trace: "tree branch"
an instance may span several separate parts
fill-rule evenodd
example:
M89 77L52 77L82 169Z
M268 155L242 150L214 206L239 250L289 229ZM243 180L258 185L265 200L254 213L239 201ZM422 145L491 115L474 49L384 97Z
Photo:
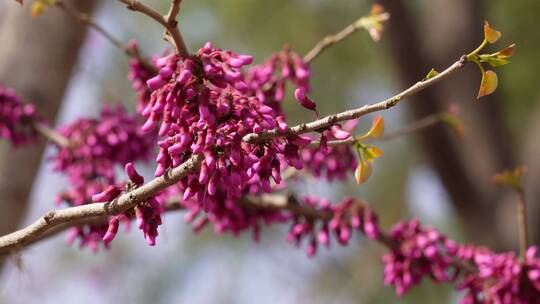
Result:
M90 217L119 214L131 208L153 196L162 190L176 183L186 176L198 170L203 158L201 155L193 155L190 159L178 167L170 170L163 176L156 178L140 187L124 194L111 202L105 203L97 203L73 207L49 212L32 224L13 233L0 237L0 254L21 248L41 236L49 230L65 223L84 219ZM276 130L255 134L249 134L244 137L244 142L255 143L281 136L290 136L318 130L328 127L337 122L357 118L372 112L388 109L396 105L401 99L413 95L453 74L465 65L467 57L464 56L444 71L432 78L418 82L406 90L388 99L375 104L366 105L357 109L351 110L328 116L322 119L299 125L289 129L287 133L280 133Z
M70 5L61 0L57 0L53 3L56 7L64 11L78 21L87 26L92 28L96 31L102 35L114 45L120 49L121 49L127 54L132 57L140 58L139 54L132 48L118 39L108 32L105 28L100 25L87 14L79 11Z
M338 122L359 118L370 113L388 109L398 104L403 99L411 96L450 76L465 65L467 61L466 56L462 57L441 73L431 78L424 80L418 82L404 91L392 97L374 104L368 104L356 109L350 110L336 114L330 115L318 120L298 125L288 129L286 132L281 132L277 129L265 132L248 134L242 139L247 143L257 143L269 139L282 136L288 137L298 135L309 132L316 131L329 127Z
M177 26L176 21L172 22L168 19L175 18L174 10L179 10L180 1L176 0L173 0L170 12L173 12L173 14L169 14L165 17L160 14L152 8L143 4L136 0L117 0L127 5L127 8L141 13L153 19L159 23L165 28L168 33L166 39L175 47L176 51L180 56L184 57L188 57L189 53L186 46L182 36ZM176 1L179 4L175 5Z
M168 187L174 184L189 174L194 172L198 169L203 157L199 155L193 155L190 159L178 167L169 171L164 175L155 179L132 191L123 194L113 201L105 203L97 203L67 208L62 210L50 211L45 214L39 219L26 227L10 234L0 237L0 254L21 248L27 244L38 238L49 230L60 225L70 222L98 216L113 215L119 214L131 208L153 196Z

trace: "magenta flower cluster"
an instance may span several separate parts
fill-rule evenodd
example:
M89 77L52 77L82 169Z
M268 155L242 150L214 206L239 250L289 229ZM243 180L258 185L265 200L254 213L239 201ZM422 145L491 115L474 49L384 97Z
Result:
M41 119L37 113L34 105L25 103L15 93L13 89L5 87L0 82L0 137L9 141L15 146L18 146L33 141L37 137L37 133L33 126L33 122L41 121Z
M150 63L150 61L139 58L132 58L129 63L130 70L129 71L128 77L132 84L132 89L136 92L137 96L137 102L136 111L140 114L144 109L147 105L150 99L151 92L146 83L149 79L155 76L157 69L154 65L154 62ZM136 52L138 52L138 44L134 41L130 43L130 48Z
M452 257L448 254L456 249L455 243L439 233L437 230L430 228L424 229L418 220L414 220L409 222L400 222L391 229L390 233L390 237L395 244L395 246L390 252L383 256L384 268L384 280L385 284L394 286L398 295L402 295L414 286L420 283L424 277L428 277L437 282L449 281L451 277L450 270L452 263Z
M529 247L522 261L513 252L497 254L492 252L486 248L474 248L471 245L459 250L460 257L471 262L479 271L467 274L463 280L459 285L459 289L468 291L460 303L465 304L487 303L500 304L534 304L540 303L540 259L538 259L538 251L536 246Z
M112 216L109 220L109 224L106 233L101 237L106 246L114 239L118 231L119 221L123 218L129 218L130 215L134 215L139 229L143 231L144 236L150 246L155 246L158 233L158 227L162 224L161 215L164 209L159 196L150 197L147 201L140 203L131 210L129 210L124 214L117 216ZM129 180L125 187L127 192L139 187L144 184L144 178L137 172L133 163L127 163L124 168ZM92 196L92 201L97 202L108 202L112 201L120 195L122 191L121 186L111 185L103 191Z
M323 177L330 181L335 180L345 180L356 168L358 164L357 158L351 146L349 145L327 146L328 141L335 140L347 139L357 126L358 120L347 121L342 130L338 124L327 130L323 131L321 135L320 145L313 147L307 147L301 151L301 157L306 169L316 177Z
M281 116L285 116L282 111L281 104L285 98L286 94L286 86L287 82L291 82L299 92L305 95L310 91L310 82L311 72L309 66L300 55L292 51L287 46L281 51L273 54L262 64L256 65L249 69L246 76L246 82L248 85L251 95L255 96L266 105L269 106ZM314 109L314 104L309 105Z
M354 199L349 197L338 203L332 204L327 200L309 196L303 198L301 203L315 209L318 214L313 214L313 217L301 216L294 216L292 226L287 236L287 240L299 247L303 239L308 239L308 246L306 250L307 255L311 257L315 255L320 244L330 248L332 234L339 245L344 246L348 244L354 230L362 232L370 239L378 239L380 235L380 231L376 214L366 205Z
M158 164L155 175L160 177L168 169L177 167L195 153L205 155L199 173L188 176L179 183L185 203L194 197L202 210L209 212L215 207L233 203L247 192L272 192L271 182L280 183L282 166L292 166L298 169L302 168L299 151L310 142L302 137L281 139L259 144L250 144L243 142L243 136L253 132L257 133L278 128L285 131L287 126L274 110L255 96L250 95L242 68L252 62L252 57L214 48L209 42L192 57L183 59L176 55L167 56L158 60L159 74L146 82L152 91L151 100L142 113L147 119L142 130L150 131L159 124L159 135L163 138L158 142L159 152L156 160Z
M63 174L67 177L70 187L58 195L57 201L66 203L72 206L87 204L92 202L92 196L104 191L120 194L118 188L123 185L116 185L115 169L129 162L148 159L154 146L155 134L144 134L140 129L141 124L138 119L126 113L121 106L115 108L105 107L102 111L99 118L81 119L59 129L60 133L69 139L69 145L65 147L58 147L57 153L50 158L54 170ZM82 245L91 245L92 249L97 247L96 242L100 241L107 229L107 225L94 225L96 226L80 227L76 228L72 231L71 238L80 237Z
M444 236L434 229L422 227L419 221L414 220L409 222L401 222L393 227L389 236L393 243L393 247L390 252L383 257L384 267L384 280L385 284L394 286L398 295L402 295L421 282L423 278L428 278L437 283L444 282L450 282L454 284L456 289L466 291L460 304L511 304L540 303L540 261L536 246L529 247L522 260L512 252L504 253L495 253L487 248L470 245L459 245L454 241Z

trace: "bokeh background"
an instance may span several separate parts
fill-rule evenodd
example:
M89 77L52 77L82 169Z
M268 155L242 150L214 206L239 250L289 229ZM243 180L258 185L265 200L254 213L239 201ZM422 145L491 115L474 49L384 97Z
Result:
M516 41L517 49L511 64L497 69L500 85L495 95L475 101L480 79L479 71L471 65L448 80L382 114L390 132L432 113L446 111L450 104L459 104L466 131L465 138L459 139L444 126L438 125L413 135L382 143L385 156L375 164L373 178L366 185L340 184L308 180L294 189L299 193L314 194L336 200L348 195L366 198L380 215L383 226L388 227L400 219L418 218L460 241L489 245L498 250L510 250L517 247L513 194L494 188L489 177L503 169L522 164L528 165L527 183L533 243L538 243L540 224L536 218L540 194L540 146L539 61L540 37L536 30L540 2L532 0L511 1L497 0L389 0L380 1L392 15L380 43L374 43L366 32L361 32L327 51L313 63L313 94L323 115L385 99L421 78L433 67L441 70L476 47L482 41L482 26L485 19L504 33L499 48ZM392 289L383 285L380 257L385 249L358 236L348 247L320 251L316 258L308 259L303 249L298 249L283 241L288 227L275 227L265 230L260 244L254 244L249 233L236 238L227 235L217 236L209 230L197 235L185 224L181 212L165 215L157 247L147 247L139 232L120 233L110 250L96 253L68 247L61 236L42 242L4 260L0 282L0 303L260 303L456 303L460 294L447 286L426 283L399 299ZM133 111L135 96L127 79L128 58L93 30L86 31L75 21L56 8L51 8L37 19L30 18L27 2L22 8L9 0L0 1L0 81L16 89L60 125L76 117L97 115L102 105L122 103ZM209 40L219 47L253 55L258 63L286 44L302 55L327 34L334 33L369 11L372 1L352 0L326 1L316 0L261 1L248 0L184 0L179 22L189 48L193 51ZM54 195L67 184L44 161L53 149L16 152L5 145L0 148L0 231L4 234L31 221L54 206ZM162 29L146 17L129 11L116 1L64 0L92 13L96 20L122 40L136 39L145 54L160 54L169 46L161 39ZM301 109L290 97L285 106L293 122L311 120L313 114ZM143 1L165 13L169 0ZM368 128L371 118L365 117L359 127Z

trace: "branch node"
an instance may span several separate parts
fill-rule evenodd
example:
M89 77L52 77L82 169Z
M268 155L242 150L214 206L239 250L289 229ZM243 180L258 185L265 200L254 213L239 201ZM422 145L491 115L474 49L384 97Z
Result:
M48 223L54 218L55 214L55 212L53 211L47 211L43 216L44 221L47 223Z

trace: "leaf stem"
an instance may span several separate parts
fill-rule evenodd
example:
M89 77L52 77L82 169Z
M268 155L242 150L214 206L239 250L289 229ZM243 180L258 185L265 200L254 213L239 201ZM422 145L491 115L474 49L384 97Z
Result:
M527 219L527 207L525 195L523 188L519 192L519 197L517 205L517 217L519 233L520 253L520 259L523 263L525 261L525 257L529 244L528 230Z

